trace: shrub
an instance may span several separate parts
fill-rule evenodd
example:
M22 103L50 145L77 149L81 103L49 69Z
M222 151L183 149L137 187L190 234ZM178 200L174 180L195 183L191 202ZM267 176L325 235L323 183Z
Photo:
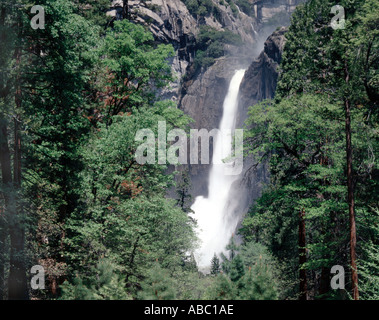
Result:
M229 44L238 45L242 43L242 41L239 35L235 34L229 30L223 31L218 31L212 27L206 26L200 26L200 32L198 38L197 49L196 56L194 61L196 69L203 67L208 67L214 63L215 59L220 57L224 55L224 44Z

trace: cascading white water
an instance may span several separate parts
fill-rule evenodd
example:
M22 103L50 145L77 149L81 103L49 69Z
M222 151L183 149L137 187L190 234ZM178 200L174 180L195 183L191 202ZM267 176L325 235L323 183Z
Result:
M255 29L252 23L251 24L252 30L256 36L257 34L258 36L258 34Z
M238 177L238 175L225 175L226 168L229 164L221 161L230 156L232 141L231 135L226 133L234 129L238 105L238 99L239 87L246 70L237 70L231 80L228 91L223 104L223 115L220 124L219 130L214 143L212 165L210 172L208 188L208 197L198 196L191 208L195 212L191 215L197 220L198 226L198 235L201 242L200 247L195 253L195 259L200 270L206 271L210 264L212 258L215 253L218 255L224 251L236 227L238 222L230 218L232 212L234 207L229 200L229 195L232 184Z

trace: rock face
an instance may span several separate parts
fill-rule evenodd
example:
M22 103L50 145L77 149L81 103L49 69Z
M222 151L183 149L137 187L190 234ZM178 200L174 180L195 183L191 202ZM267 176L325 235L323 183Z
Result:
M251 5L251 13L245 14L237 6L233 10L226 0L211 0L216 9L202 16L192 15L182 0L153 0L149 1L129 0L113 0L108 14L116 19L120 19L125 12L125 3L133 20L148 27L153 34L155 41L159 43L172 44L176 53L170 62L176 79L169 88L161 93L162 98L170 99L176 101L179 108L194 119L193 128L210 130L214 128L218 128L222 113L223 102L227 92L230 81L236 69L247 69L240 88L240 98L239 111L236 127L241 129L247 114L248 107L263 99L273 97L278 76L277 69L284 43L284 27L273 33L264 44L264 50L260 53L263 43L275 28L289 22L289 16L297 4L305 0L248 0ZM241 36L243 44L239 47L228 45L224 46L225 53L223 57L216 59L215 63L206 69L194 72L193 63L197 48L197 39L202 25L207 25L220 31L229 30ZM265 168L261 166L255 170L248 170L252 163L252 159L246 159L244 167L247 178L236 182L233 197L238 198L241 204L238 210L244 212L254 199L258 197L263 183L267 180ZM210 166L199 164L189 164L192 181L192 196L207 195L208 178ZM212 155L212 139L210 145L210 155Z
M225 53L229 55L241 55L243 51L245 56L247 56L256 42L257 33L252 31L258 28L257 19L253 16L248 15L238 9L238 13L233 13L230 6L225 1L223 6L218 0L212 0L215 10L204 16L197 16L190 13L183 1L177 0L154 0L148 1L128 0L128 10L134 21L147 26L158 43L172 44L176 53L171 61L172 70L176 80L171 84L170 88L162 92L162 97L167 99L176 100L181 99L182 91L182 79L188 72L188 68L193 61L196 51L197 38L201 25L206 25L221 31L228 29L234 33L239 34L244 45L238 48L231 46L225 46ZM122 15L123 0L112 0L111 7L107 14L115 19L120 19Z
M269 34L277 27L289 20L289 15L294 9L296 4L304 0L247 0L251 4L250 12L245 13L237 6L232 7L227 1L211 0L215 9L202 16L191 14L184 1L178 0L151 0L147 1L137 0L111 0L109 10L107 14L115 19L121 19L126 5L128 13L132 20L148 27L152 33L157 43L172 44L176 53L170 61L175 79L169 89L165 89L161 94L162 98L177 101L179 105L187 91L191 94L189 89L188 84L182 81L184 77L194 78L190 67L194 60L197 48L197 39L200 30L200 26L205 25L212 27L220 31L229 30L241 37L243 45L237 47L225 44L225 56L241 60L241 64L246 66L260 53L256 50ZM196 86L196 79L191 79ZM219 68L216 65L216 74ZM205 80L209 75L204 75ZM230 80L229 76L224 78Z
M252 62L245 74L240 87L240 101L239 106L240 110L239 119L239 123L241 126L246 116L248 107L255 104L261 100L273 98L276 87L278 75L277 68L281 61L283 49L285 42L285 34L288 28L282 27L270 36L268 38L264 44L264 49L257 59Z
M257 34L254 30L259 28L255 17L247 15L238 9L237 15L227 3L221 4L219 0L211 0L217 11L217 18L213 12L201 17L191 14L185 4L179 0L153 0L146 2L135 0L128 0L129 12L134 15L133 20L148 27L158 43L172 44L176 53L170 62L176 79L169 88L161 92L161 98L170 99L178 102L178 107L195 120L191 128L211 130L218 127L222 114L223 102L232 76L235 70L242 67L247 68L252 58L251 53L257 39ZM231 45L225 46L225 56L218 59L212 66L199 72L193 72L192 64L196 53L197 38L201 25L206 25L221 31L228 30L240 35L243 45L237 48ZM193 185L193 196L207 193L207 179L210 165L190 165ZM110 11L116 19L122 10L122 0L114 0ZM210 146L212 153L212 140Z

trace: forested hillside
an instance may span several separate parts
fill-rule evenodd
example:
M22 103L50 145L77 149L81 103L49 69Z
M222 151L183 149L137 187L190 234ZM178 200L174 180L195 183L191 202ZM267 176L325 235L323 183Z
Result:
M291 283L300 280L299 299L359 298L359 292L362 299L378 299L379 285L378 270L378 224L379 220L378 193L379 174L378 169L378 93L378 1L340 1L346 15L344 28L331 29L330 8L334 5L334 1L310 1L295 11L286 38L276 95L273 100L260 103L250 108L247 122L249 139L246 150L255 154L257 159L269 162L270 183L244 220L241 232L246 243L258 242L265 245L281 263L283 272ZM345 271L346 290L330 290L331 268L335 265L343 266Z
M140 164L135 157L140 142L135 138L140 130L150 128L154 141L159 134L159 123L164 121L166 136L173 128L188 131L194 122L220 120L212 112L221 110L207 105L208 98L218 105L225 87L219 87L214 95L195 100L194 95L205 82L229 80L230 69L224 79L218 76L224 69L218 66L231 62L234 71L242 60L251 62L258 53L250 50L258 41L254 32L285 22L290 14L272 14L263 22L254 15L254 0L207 0L169 1L178 14L189 13L188 22L180 15L181 26L160 23L157 6L147 0L137 9L126 1L113 12L109 0L38 0L40 17L36 20L35 3L29 0L0 1L0 300L135 300L208 299L212 300L341 299L379 299L379 176L378 41L379 9L377 0L339 0L346 13L344 29L331 27L333 0L311 0L294 10L288 31L279 30L286 39L281 58L275 97L251 106L245 124L244 150L246 158L253 156L254 166L265 165L269 181L249 210L226 248L228 254L214 255L209 275L199 272L193 252L199 244L195 221L191 216L191 181L188 167L172 166L168 163ZM331 268L338 265L345 270L345 289L331 289ZM40 266L44 273L44 287L33 284L34 266ZM158 148L168 149L172 142L164 140L154 152L154 159L160 158ZM262 63L271 61L264 51ZM276 79L265 79L273 85ZM201 102L198 110L194 102Z

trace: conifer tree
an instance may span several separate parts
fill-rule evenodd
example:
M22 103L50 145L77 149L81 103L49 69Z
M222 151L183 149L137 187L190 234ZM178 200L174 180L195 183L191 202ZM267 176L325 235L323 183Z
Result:
M229 275L231 280L234 282L236 282L243 277L245 273L245 269L244 264L242 258L240 254L239 254L235 256L235 257L231 262Z
M216 275L220 273L220 261L216 254L215 253L211 261L211 268L210 272L212 275Z
M253 268L249 267L248 271L239 281L237 285L238 291L238 298L244 300L276 300L278 297L277 291L273 282L273 280L270 276L266 267L262 265L261 261Z
M233 234L230 240L230 241L226 247L226 251L227 249L229 252L229 260L233 260L237 254L238 246L236 242Z
M236 289L234 284L227 276L223 274L219 274L215 279L214 283L207 289L204 295L204 299L207 300L232 300L236 298Z

